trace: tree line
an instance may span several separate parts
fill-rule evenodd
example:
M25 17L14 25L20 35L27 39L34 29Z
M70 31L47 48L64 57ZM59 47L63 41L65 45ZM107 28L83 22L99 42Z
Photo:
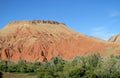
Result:
M18 62L14 62L10 61L0 60L0 71L3 72L20 73L28 73L30 75L37 75L38 78L120 78L120 55L103 56L102 56L98 53L94 54L90 54L83 56L77 56L72 59L73 60L67 60L63 59L59 56L60 57L53 57L50 61L42 62L37 61L33 62L28 62L24 60L19 60Z

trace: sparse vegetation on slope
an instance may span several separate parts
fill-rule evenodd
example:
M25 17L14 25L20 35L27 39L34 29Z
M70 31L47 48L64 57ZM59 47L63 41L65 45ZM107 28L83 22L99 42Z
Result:
M0 63L0 71L4 72L19 73L25 73L29 75L37 75L38 77L39 78L120 78L120 55L114 55L102 57L99 53L95 54L91 54L83 56L77 56L71 60L64 60L60 57L53 57L52 60L44 62L28 62L24 60L21 60L16 63L8 61L5 61L1 60Z

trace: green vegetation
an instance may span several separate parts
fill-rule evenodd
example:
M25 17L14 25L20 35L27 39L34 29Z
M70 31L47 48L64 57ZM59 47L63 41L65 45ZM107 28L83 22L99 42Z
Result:
M35 76L30 76L25 74L15 73L4 72L2 75L2 77L0 77L1 78L38 78Z
M44 62L28 62L24 60L21 60L16 63L10 61L6 61L2 60L0 62L0 71L3 72L20 73L24 73L30 75L37 75L38 78L120 78L120 55L116 55L106 56L104 57L102 56L98 53L94 54L90 54L85 56L77 56L71 60L64 60L60 57L53 57L52 60Z

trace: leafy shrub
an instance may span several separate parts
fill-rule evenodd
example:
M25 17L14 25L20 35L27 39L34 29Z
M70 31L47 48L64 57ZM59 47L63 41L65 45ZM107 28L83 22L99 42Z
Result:
M44 62L28 62L24 60L21 60L16 63L10 61L0 60L0 71L5 72L12 72L27 73L33 75L37 75L38 77L39 78L120 78L120 55L113 55L109 56L101 57L99 53L95 53L97 54L91 54L83 56L77 56L71 60L65 60L60 57L53 57L52 60Z

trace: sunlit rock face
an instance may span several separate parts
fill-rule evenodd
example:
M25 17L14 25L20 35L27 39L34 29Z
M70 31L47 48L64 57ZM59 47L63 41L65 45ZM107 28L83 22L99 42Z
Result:
M11 22L2 29L0 31L0 59L5 60L17 61L21 59L23 59L29 61L44 61L49 60L54 56L60 56L65 59L70 59L76 56L99 52L103 55L109 55L115 53L113 52L109 53L105 51L108 49L113 49L117 46L116 45L110 42L105 41L97 38L84 35L73 30L69 28L63 23L55 21L47 20L23 20L21 21L15 21Z

